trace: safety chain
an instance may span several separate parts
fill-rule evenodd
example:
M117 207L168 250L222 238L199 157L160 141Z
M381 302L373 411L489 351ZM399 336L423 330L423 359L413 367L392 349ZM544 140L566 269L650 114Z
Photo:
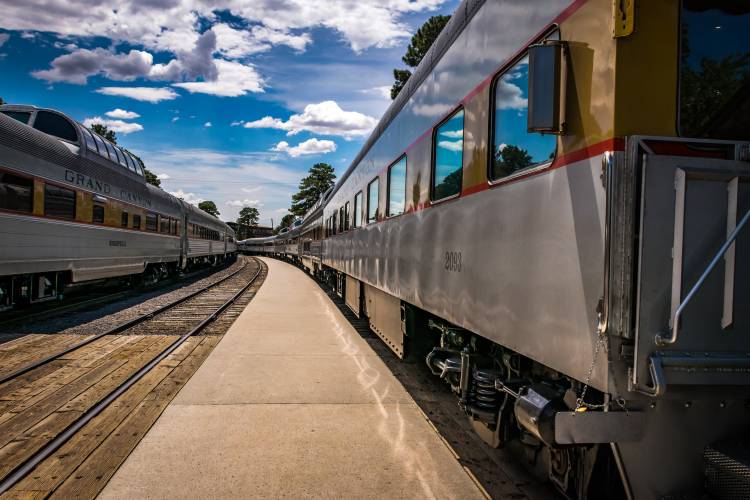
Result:
M599 353L606 340L606 335L604 329L598 329L598 339L595 345L595 350L593 355L592 362L589 368L580 397L577 398L576 405L574 412L579 412L584 407L587 409L600 409L605 407L607 405L597 405L583 402L592 377L593 371L595 367Z

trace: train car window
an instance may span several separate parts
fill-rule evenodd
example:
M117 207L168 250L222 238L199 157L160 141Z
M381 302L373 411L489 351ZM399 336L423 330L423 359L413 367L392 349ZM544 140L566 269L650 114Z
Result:
M94 133L92 133L92 135L98 147L98 151L100 155L107 159L109 158L109 154L105 145L104 140Z
M128 166L125 160L123 152L119 148L115 146L115 150L118 158L118 163L119 161L120 165L127 169L129 167Z
M460 109L452 115L436 128L433 140L433 160L432 199L439 200L459 195L462 185L463 148L464 110Z
M5 111L0 111L2 113L9 117L14 119L22 123L27 124L30 118L31 114L30 112L13 111L7 110Z
M160 216L160 232L163 233L169 234L170 232L170 220L168 217Z
M121 215L121 227L125 227L125 229L128 225L128 222L129 216L128 212L124 211L123 211Z
M145 217L146 221L146 230L149 231L157 231L158 227L157 223L158 225L157 215L153 213L149 212L147 212Z
M344 219L345 215L344 211L344 207L342 205L339 210L339 232L343 232L345 227Z
M179 220L175 220L175 234L177 235L181 235L181 221Z
M354 202L354 214L353 227L360 227L362 224L362 209L363 211L362 203L363 195L362 190L355 195Z
M95 223L100 223L100 224L104 223L105 211L104 205L100 203L95 202L92 207L92 222Z
M750 140L750 130L748 124L750 85L750 37L747 29L750 24L750 5L746 2L721 2L706 0L683 0L680 15L679 106L679 122L680 136L734 140Z
M374 180L369 183L367 188L368 194L368 198L367 221L369 223L377 221L378 210L379 196L378 190L379 182L379 178L375 178Z
M344 208L344 229L345 231L349 229L350 221L350 202L346 201Z
M133 214L133 228L136 229L141 229L141 216L137 214Z
M527 132L528 108L528 57L524 57L495 81L493 88L494 103L493 126L493 152L490 162L490 180L497 180L512 175L517 172L549 162L554 159L557 139L555 135Z
M33 208L33 199L34 185L33 180L8 173L0 172L0 209L27 212L32 212Z
M71 142L77 142L78 138L74 126L66 119L59 114L43 111L38 111L35 118L33 127L40 131Z
M75 191L48 184L45 187L44 210L46 216L62 218L71 220L75 218L76 210L76 195Z
M98 153L97 146L95 141L90 131L89 131L83 127L80 127L80 130L85 142L87 149L91 150Z
M104 143L109 153L109 156L110 160L116 163L118 162L117 155L115 149L115 148L110 142L105 140Z
M406 189L406 180L407 158L404 156L390 167L388 173L388 192L387 215L392 217L404 213Z
M122 153L128 168L133 172L137 172L137 171L132 159L129 154L123 150L122 149Z

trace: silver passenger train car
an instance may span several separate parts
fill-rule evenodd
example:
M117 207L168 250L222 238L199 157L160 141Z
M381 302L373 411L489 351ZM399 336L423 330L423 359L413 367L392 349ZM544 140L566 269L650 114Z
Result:
M602 0L464 1L343 177L298 227L276 237L241 241L245 251L283 256L301 264L334 287L355 314L367 317L373 330L401 357L424 356L431 372L449 383L477 433L490 445L526 448L539 471L569 498L750 498L750 218L750 43L744 34L750 19L748 3L675 0L633 3ZM709 70L721 61L734 61L740 70L720 70L730 85L721 88Z
M58 111L30 106L4 105L0 107L0 310L19 304L53 299L61 295L66 286L102 279L136 275L152 281L203 261L217 262L233 256L236 251L233 230L214 217L146 182L143 168L139 160L128 151L111 143Z

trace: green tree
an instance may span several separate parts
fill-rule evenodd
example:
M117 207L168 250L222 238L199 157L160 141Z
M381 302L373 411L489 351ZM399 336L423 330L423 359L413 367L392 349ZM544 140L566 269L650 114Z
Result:
M253 207L243 207L240 211L236 222L238 226L237 235L238 240L247 238L250 232L250 226L257 226L260 216L260 214L257 208Z
M198 208L211 215L218 218L220 214L216 205L213 201L209 200L205 200L198 204Z
M405 54L402 58L403 63L413 68L418 66L442 30L450 19L451 16L437 15L429 18L417 31L413 36ZM412 73L407 69L394 69L394 83L391 89L391 98L395 99L405 85Z
M281 221L278 226L274 229L274 233L278 234L282 229L290 227L295 220L296 219L295 215L291 213L288 213L282 217Z
M238 225L252 226L257 225L260 217L260 214L257 208L253 207L244 207L239 211L239 216L237 220Z
M145 178L147 182L148 183L155 186L156 187L161 188L161 180L152 172L144 167L143 166L144 170ZM140 165L143 165L142 161Z
M106 125L99 123L93 123L90 128L91 130L114 144L118 144L117 143L116 133L112 130L108 129Z
M335 175L333 167L325 163L317 163L311 167L308 175L300 181L299 190L292 198L292 203L290 211L292 216L302 217L312 207L325 191L334 185Z
M741 113L742 106L737 102L738 98L746 100L750 83L750 52L739 55L729 55L719 60L708 58L701 59L698 69L691 67L683 59L682 79L680 91L681 110L681 131L683 136L698 137L710 137L717 127L722 127L728 121L724 115Z
M0 105L3 105L5 102L1 96L0 99Z
M506 176L531 165L532 159L527 150L518 147L514 145L509 144L501 149L497 150L494 157L493 176L497 178Z

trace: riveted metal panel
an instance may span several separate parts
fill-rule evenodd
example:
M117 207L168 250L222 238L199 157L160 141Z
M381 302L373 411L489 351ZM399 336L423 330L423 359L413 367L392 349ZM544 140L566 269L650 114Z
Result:
M404 338L401 321L401 302L398 298L369 285L365 285L364 289L365 293L366 306L369 319L370 327L401 359L404 355Z
M346 277L345 294L345 303L354 314L358 317L360 317L360 291L361 287L359 281L347 275Z

